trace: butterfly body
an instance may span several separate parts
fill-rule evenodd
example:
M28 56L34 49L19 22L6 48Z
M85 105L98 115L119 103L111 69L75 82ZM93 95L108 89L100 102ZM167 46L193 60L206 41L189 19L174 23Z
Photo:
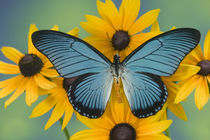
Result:
M110 70L111 68L111 73L112 73L114 78L117 83L119 83L120 78L122 75L123 71L123 67L121 63L120 62L120 56L116 54L113 59L114 59L113 63L111 65Z
M71 78L68 90L68 97L70 102L76 111L82 115L91 118L99 118L104 112L111 93L112 87L115 80L119 84L122 80L123 89L132 112L136 117L143 118L156 114L163 106L167 100L168 94L166 87L161 78L161 76L171 76L177 69L179 65L186 55L193 49L194 49L199 42L200 38L200 31L190 28L183 28L166 32L147 41L136 49L121 62L119 56L115 54L113 63L106 57L92 46L84 41L80 39L61 32L48 30L44 30L33 33L32 37L32 41L35 47L46 56L47 56L52 63L59 74L64 78Z

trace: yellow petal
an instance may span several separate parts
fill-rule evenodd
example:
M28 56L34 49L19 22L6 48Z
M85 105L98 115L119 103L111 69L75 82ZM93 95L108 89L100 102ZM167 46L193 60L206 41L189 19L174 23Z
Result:
M38 98L38 87L34 79L34 77L30 77L27 83L28 84L26 88L26 96L25 101L26 99L26 103L28 106L32 106L30 105L35 102Z
M203 60L204 58L202 51L202 49L200 45L198 44L199 45L195 47L197 48L193 49L195 50L191 52L193 53L190 55L192 55L198 60Z
M135 128L137 128L141 126L148 125L152 124L164 118L161 117L164 117L166 111L167 105L166 103L161 110L154 115L143 119L139 119L136 121L136 125L137 124Z
M149 31L154 32L161 32L160 29L159 24L157 19L152 25L151 30Z
M45 130L46 130L50 127L57 121L61 118L64 113L64 107L65 107L63 103L61 102L62 103L57 103L48 121L46 125L45 126Z
M30 116L30 118L38 117L41 116L47 112L52 108L53 108L53 107L56 103L55 96L49 95L49 96L37 105L33 110Z
M110 61L113 61L113 58L116 53L116 52L112 46L111 42L106 38L102 38L93 36L88 36L90 37L85 37L87 38L83 39L93 46L98 50L104 54Z
M43 67L46 68L52 68L53 66L53 64L46 58L43 60L45 61L41 60L43 61L44 65Z
M29 54L33 52L34 53L38 51L34 46L32 42L31 35L32 37L32 33L36 32L34 31L38 31L38 30L35 24L31 24L29 28L28 39L28 52Z
M186 80L186 81L181 87L177 94L176 99L175 97L175 101L174 103L176 104L187 98L191 93L193 90L197 85L199 77L198 75L195 75L193 76Z
M137 137L137 140L169 140L171 139L163 134L155 134L157 135L153 135L143 136Z
M111 103L111 107L112 115L114 119L115 123L120 123L124 122L125 118L124 120L125 117L124 112L124 103L123 103L113 102L115 103Z
M24 55L16 49L12 47L2 47L1 50L4 55L9 59L17 64L18 64L21 59Z
M100 16L112 26L115 30L119 30L120 29L119 20L119 14L117 9L114 4L111 0L106 0L105 3L104 3L99 0L97 0L97 8Z
M175 99L177 93L179 89L179 88L178 84L175 83L169 80L164 77L162 77L162 79L166 86L169 94L168 95L167 104L173 103Z
M182 62L184 64L198 65L196 64L198 63L202 60L204 59L202 52L201 46L199 45L197 46L196 47L196 48L189 53L184 59Z
M58 31L59 31L59 27L60 26L56 25L52 27L51 30Z
M115 30L107 23L103 20L95 16L87 15L85 16L88 22L81 22L80 24L86 31L95 36L101 37L104 38L108 38L110 36L112 37L115 32Z
M79 36L79 29L80 28L76 27L75 28L68 32L66 33L71 35L77 37Z
M183 120L187 121L187 117L185 112L184 109L180 103L179 104L175 104L171 103L172 104L168 104L168 109L175 115L179 118Z
M72 116L73 112L73 110L74 110L70 104L66 107L65 113L64 120L63 118L62 130L66 127Z
M38 31L38 29L35 24L31 24L29 29L28 40L28 53L30 54L34 54L41 58L42 58L46 57L36 49L32 42L32 41L31 37L34 32L37 31Z
M131 26L132 25L133 25L138 15L140 8L140 0L123 0L121 5L119 9L120 22L122 26L121 25L122 30L127 31L128 31Z
M5 103L5 108L7 108L7 106L11 104L16 98L17 100L17 96L18 97L23 93L26 88L28 78L27 80L27 78L23 78L20 82L19 80L19 84L16 90L13 94Z
M101 52L112 51L113 49L112 45L110 41L106 39L93 36L89 36L89 37L84 38L84 40L91 44L93 46L98 50Z
M207 78L204 76L200 76L198 83L198 85L195 91L195 103L198 109L201 110L208 101L209 97L209 88L207 82Z
M8 95L14 91L18 86L20 82L24 77L22 75L18 75L18 76L5 80L0 82L0 88L4 88L0 90L0 98L2 98Z
M137 134L140 134L137 136L142 136L156 134L160 133L164 131L171 125L172 121L173 120L165 120L163 121L162 121L146 125L143 126L137 129Z
M152 10L146 13L139 18L131 27L128 32L129 32L130 35L133 35L139 32L140 32L154 23L157 19L160 11L159 9L154 9L156 10Z
M43 68L40 73L45 76L48 77L52 78L55 77L59 76L59 75L55 69L53 69Z
M95 129L99 128L108 129L114 128L113 127L115 124L115 122L114 122L111 110L110 102L108 102L106 109L103 115L101 115L103 116L97 119L90 119L86 117L82 116L78 113L76 113L77 118L84 124L88 127L91 128Z
M106 110L102 117L101 117L97 119L90 119L86 117L82 116L78 113L76 113L77 118L84 124L88 127L91 128L101 128L106 129L110 128L111 129L114 125L113 121L110 120L112 116L112 114L110 113L106 115L108 107L107 109L106 107Z
M130 106L127 110L127 112L125 112L125 117L126 115L125 122L126 122L132 125L135 125L137 121L138 120L140 120L138 118L133 115L130 109ZM128 105L127 104L127 106L128 106Z
M164 111L164 112L161 118L159 119L162 120L167 120L168 119L167 112L168 111Z
M205 38L204 45L204 55L205 59L210 60L210 30L208 30L208 32Z
M56 84L50 81L45 78L40 74L39 73L34 76L36 82L38 86L44 89L51 89L57 86L56 85Z
M78 132L72 136L71 136L70 140L108 140L109 138L109 130L103 129L92 129L88 130L83 130Z
M208 74L207 79L210 85L210 74L209 76Z
M20 73L19 67L16 65L10 64L0 61L0 73L7 74L16 74Z
M49 91L41 88L38 88L38 95L40 96L44 95L48 95L49 93Z
M174 26L170 29L172 30L176 29L176 26Z
M168 77L171 81L177 81L184 80L196 74L200 71L200 67L198 66L186 64L181 64L178 68L177 70L172 76Z
M131 39L130 44L130 48L133 50L140 46L142 44L150 39L155 36L158 35L158 32L149 32L147 33L142 33L132 36Z

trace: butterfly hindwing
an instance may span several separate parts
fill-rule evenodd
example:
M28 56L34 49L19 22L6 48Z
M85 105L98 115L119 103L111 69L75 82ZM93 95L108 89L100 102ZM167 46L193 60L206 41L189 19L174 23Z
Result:
M167 99L168 95L168 93L166 87L160 78L160 77L149 73L145 73L137 72L139 73L133 72L128 72L125 68L125 72L122 76L123 87L132 112L134 115L140 118L144 118L155 114L162 108Z
M177 29L164 33L153 38L148 41L140 46L124 59L122 63L124 70L122 77L123 84L124 90L130 106L131 110L135 116L142 118L147 117L154 114L162 108L167 99L168 94L165 86L160 77L161 76L169 76L173 74L177 69L180 63L189 52L196 47L199 42L200 38L200 32L194 29L186 28L181 29Z
M111 62L102 54L90 45L80 39L61 32L49 30L41 30L43 31L38 31L32 34L32 41L35 47L46 56L47 56L54 66L54 67L58 72L64 79L70 79L70 83L68 89L68 96L71 103L74 108L78 112L82 115L91 118L97 118L102 115L104 111L111 92L113 78L110 72L110 68Z
M101 116L103 114L106 107L106 104L109 98L111 91L113 82L113 78L111 74L109 73L103 72L99 72L101 73L90 73L79 76L73 83L69 88L68 96L70 102L76 111L82 115L91 118L97 118Z

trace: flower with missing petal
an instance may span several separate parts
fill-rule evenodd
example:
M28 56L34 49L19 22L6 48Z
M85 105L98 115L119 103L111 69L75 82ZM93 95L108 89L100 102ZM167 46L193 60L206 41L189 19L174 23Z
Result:
M28 51L25 55L16 49L12 47L2 47L1 50L5 57L14 62L15 64L6 63L2 61L0 61L0 73L5 74L12 74L15 76L11 78L3 81L0 81L0 98L6 97L14 91L13 95L5 102L5 107L6 107L10 104L25 91L26 94L25 99L27 105L29 106L38 99L38 96L43 93L38 91L40 90L38 89L50 89L55 87L57 85L54 83L47 79L50 78L58 76L57 72L53 69L52 70L52 65L48 59L36 49L32 43L31 38L31 34L36 31L38 30L34 24L33 23L30 27L29 31L28 40ZM54 29L58 28L55 25Z
M98 119L89 119L78 114L77 115L78 119L87 126L92 129L85 130L78 132L72 136L70 140L93 140L91 139L98 140L149 140L147 139L156 140L168 140L171 138L169 138L162 133L164 131L169 127L172 122L171 120L167 120L159 121L161 115L162 117L162 111L159 112L154 116L144 119L139 119L137 118L132 114L127 102L120 103L115 99L117 98L112 98L110 102L109 101L105 112L103 116ZM113 92L112 96L117 93Z
M53 108L52 114L51 115L46 125L45 124L45 129L47 129L50 127L63 116L64 116L62 127L62 129L64 129L70 120L74 111L72 106L69 101L67 94L69 83L71 80L71 78L55 78L51 80L57 85L55 88L48 90L49 96L36 106L32 112L32 113L30 116L30 118L38 117L41 116L46 113ZM67 33L74 36L78 36L78 32L79 32L78 28L74 28L74 29Z
M172 77L171 80L178 81L180 81L179 84L181 87L179 91L176 96L175 103L178 103L186 99L192 92L195 88L195 103L198 109L201 110L208 101L209 99L209 90L208 83L210 83L210 30L209 30L206 36L204 43L204 55L202 52L201 46L199 45L190 53L185 58L176 72Z
M149 11L137 19L139 13L140 7L140 0L123 0L119 10L115 7L114 3L110 0L106 0L104 3L99 0L97 0L97 6L99 14L102 17L100 18L90 15L86 15L87 22L81 22L81 26L88 32L92 35L83 39L92 45L106 56L112 61L115 54L119 54L122 60L135 49L150 38L154 36L153 34L149 33L142 33L143 30L153 24L156 20L158 16L160 10L158 9Z

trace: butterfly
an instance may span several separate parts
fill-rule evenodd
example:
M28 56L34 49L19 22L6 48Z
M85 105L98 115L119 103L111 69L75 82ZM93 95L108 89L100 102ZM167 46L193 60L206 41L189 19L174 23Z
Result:
M76 37L58 31L46 30L42 30L32 33L32 41L35 47L50 60L61 77L71 79L68 90L68 98L74 109L80 114L89 118L99 118L104 112L111 93L112 87L115 80L118 82L121 80L123 84L123 88L132 113L139 118L145 118L155 114L162 108L168 97L168 93L165 85L159 76L171 76L176 70L186 55L198 45L200 38L200 33L198 30L191 28L180 28L163 33L147 41L138 47L132 52L121 62L119 56L115 54L113 63L104 55L88 43Z

